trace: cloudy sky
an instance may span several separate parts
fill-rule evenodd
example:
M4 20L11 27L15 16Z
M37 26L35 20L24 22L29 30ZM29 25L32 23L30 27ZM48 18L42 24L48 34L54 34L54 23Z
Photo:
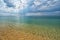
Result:
M44 15L47 16L54 15L52 16L56 15L54 16L60 16L60 0L0 0L0 15L8 16L11 15L15 16L19 15L32 16L40 16Z

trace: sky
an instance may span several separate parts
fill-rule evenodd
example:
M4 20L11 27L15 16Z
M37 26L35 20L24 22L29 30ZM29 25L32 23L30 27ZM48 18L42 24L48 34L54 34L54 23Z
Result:
M60 0L0 0L0 15L5 16L10 16L8 15L17 16L19 15L20 17L20 15L31 16L60 16Z

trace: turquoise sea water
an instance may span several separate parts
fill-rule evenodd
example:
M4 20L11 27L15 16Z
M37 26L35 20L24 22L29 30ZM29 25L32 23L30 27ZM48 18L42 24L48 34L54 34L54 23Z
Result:
M40 25L49 26L53 26L60 27L60 16L29 16L21 17L17 18L19 17L9 16L0 16L0 23L8 22L15 23L22 23L29 24Z
M23 17L16 17L16 16L0 16L0 27L2 29L6 28L6 29L10 29L11 30L11 29L14 29L20 32L23 31L23 33L26 33L28 35L29 32L29 35L33 34L32 35L35 35L34 37L36 36L36 37L39 36L37 39L41 40L39 39L41 37L43 38L43 40L46 38L46 40L60 40L60 16L23 16ZM11 31L12 33L13 31ZM12 28L10 29L10 28ZM0 30L1 31L1 30ZM30 36L29 37L30 37Z

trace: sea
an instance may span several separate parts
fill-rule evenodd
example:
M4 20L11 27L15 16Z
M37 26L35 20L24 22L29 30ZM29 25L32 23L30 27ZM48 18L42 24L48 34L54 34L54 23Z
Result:
M18 31L23 31L27 34L30 33L30 36L31 34L40 36L44 37L44 36L49 38L53 40L55 39L56 40L60 40L60 16L19 16L21 17L15 16L0 16L0 28L2 29L6 28L7 29L11 29L9 28L14 29ZM1 30L0 29L0 31L1 31Z
M13 23L18 23L23 24L21 23L28 24L39 25L43 26L41 25L47 26L51 26L60 27L60 16L23 16L19 17L13 16L0 16L0 23L10 23L8 22Z

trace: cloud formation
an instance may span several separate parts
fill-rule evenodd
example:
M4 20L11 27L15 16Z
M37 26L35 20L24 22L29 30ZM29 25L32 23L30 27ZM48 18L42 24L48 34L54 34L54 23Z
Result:
M60 15L60 0L35 0L32 5L30 6L30 9L29 12L36 13L37 15L39 13L43 15ZM41 13L42 12L42 13Z
M15 14L20 13L18 14L23 13L23 15L29 14L27 15L31 14L29 15L39 15L37 14L42 15L59 15L60 17L60 0L0 0L0 14L7 14L8 12L9 15L12 14L10 15Z
M0 12L11 13L17 13L21 10L22 10L27 7L27 4L26 6L27 2L26 0L25 1L17 0L0 0Z
M60 11L59 9L60 7L60 0L42 0L44 1L40 0L35 0L32 5L31 8L32 9L34 10L32 11Z

